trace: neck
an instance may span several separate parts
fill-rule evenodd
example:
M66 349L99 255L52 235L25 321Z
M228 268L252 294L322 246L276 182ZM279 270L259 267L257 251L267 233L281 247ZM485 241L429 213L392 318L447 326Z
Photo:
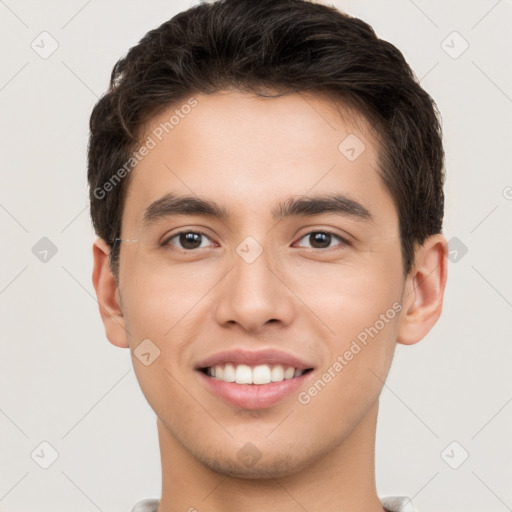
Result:
M263 510L267 512L295 512L301 508L310 512L384 512L376 491L374 465L374 452L378 405L378 399L364 418L343 441L303 470L280 478L260 479L240 479L214 472L197 461L174 437L161 421L157 420L162 466L162 495L158 512L219 512L236 512L242 510L246 512L255 512Z

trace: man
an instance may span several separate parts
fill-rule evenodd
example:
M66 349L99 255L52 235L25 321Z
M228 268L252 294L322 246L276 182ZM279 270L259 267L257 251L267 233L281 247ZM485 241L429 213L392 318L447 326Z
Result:
M95 243L93 280L108 340L116 346L130 348L137 379L157 418L163 478L161 498L136 503L133 512L330 511L371 512L416 510L408 498L378 497L375 484L374 453L379 396L391 364L396 343L413 344L424 338L440 316L447 273L447 242L442 234L444 157L436 105L417 82L399 50L377 37L369 25L327 6L300 0L258 1L228 0L193 7L152 30L115 65L108 93L99 100L91 116L88 173L93 224L99 237Z

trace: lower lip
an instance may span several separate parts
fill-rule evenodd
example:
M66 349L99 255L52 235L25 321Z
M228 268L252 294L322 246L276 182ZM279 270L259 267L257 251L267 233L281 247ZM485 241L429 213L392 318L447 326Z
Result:
M274 405L296 391L304 384L305 379L309 378L313 371L310 371L300 376L278 382L272 382L268 384L257 385L251 384L239 384L227 382L209 376L201 371L197 371L201 380L207 387L211 391L230 404L241 408L255 410L268 408Z

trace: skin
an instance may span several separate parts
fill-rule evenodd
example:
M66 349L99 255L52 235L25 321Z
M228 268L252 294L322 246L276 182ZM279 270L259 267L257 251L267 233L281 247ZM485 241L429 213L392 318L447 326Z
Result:
M220 511L383 511L376 491L374 467L374 445L379 398L397 343L416 344L431 330L441 313L447 268L447 242L441 234L432 236L416 250L414 267L406 277L403 273L397 210L378 173L377 144L361 115L342 108L343 116L323 97L299 94L267 99L231 90L211 95L195 95L198 104L132 171L122 218L122 238L135 241L121 244L119 283L114 279L108 264L109 245L99 238L94 244L94 284L107 337L115 346L130 348L137 379L157 418L163 477L159 512L193 510ZM299 391L307 390L350 346L359 333L373 324L396 303L403 308L308 404L299 403L296 392L271 407L255 411L229 405L204 387L193 367L198 361L219 351L235 348L251 350L278 348L309 362L315 369ZM335 192L349 194L368 209L374 220L370 222L330 213L274 220L269 212L277 203L291 197ZM181 216L160 221L142 231L142 213L154 201L171 192L194 195L216 201L232 213L226 222L202 216ZM200 249L181 249L177 237L167 249L158 244L183 229L207 233ZM355 134L367 147L352 163L337 148L348 134ZM264 252L250 265L235 250L248 235L257 240ZM160 356L147 367L132 352L148 337L160 349ZM352 242L350 246L333 237L328 248L313 245L316 241L306 234L329 231ZM246 465L236 454L250 441L262 456L256 464ZM174 105L149 123L145 137L178 107Z

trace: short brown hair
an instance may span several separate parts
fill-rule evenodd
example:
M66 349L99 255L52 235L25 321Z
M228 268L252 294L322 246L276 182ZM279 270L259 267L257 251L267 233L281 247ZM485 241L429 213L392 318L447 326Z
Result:
M110 266L117 280L119 265L119 245L114 242L120 235L123 206L129 175L105 194L98 192L126 162L137 146L144 125L168 106L194 93L212 94L221 90L232 89L269 96L269 89L284 94L308 91L336 98L357 108L375 129L379 139L379 172L395 203L398 212L404 273L408 273L413 263L415 244L422 244L428 236L441 232L444 209L444 155L439 114L435 102L422 88L400 51L390 43L378 38L371 26L332 7L303 0L221 0L211 3L202 3L178 14L144 36L113 68L109 89L96 104L91 114L88 153L88 172L91 217L96 233L111 245Z

